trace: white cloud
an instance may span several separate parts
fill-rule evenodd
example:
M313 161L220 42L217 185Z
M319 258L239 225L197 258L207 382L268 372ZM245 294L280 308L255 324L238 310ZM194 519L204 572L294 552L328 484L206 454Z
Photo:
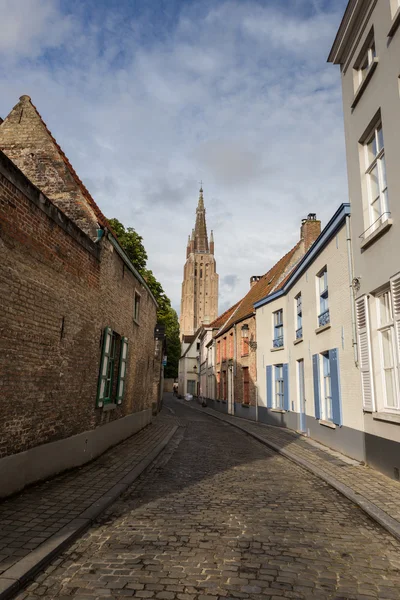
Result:
M217 265L221 278L220 309L237 300L249 289L249 276L262 274L297 241L301 218L314 211L326 221L347 196L339 72L324 62L345 2L341 0L338 14L324 13L321 7L308 19L295 13L250 2L216 2L209 5L183 2L174 28L160 34L151 20L108 12L108 18L93 16L88 24L77 14L64 16L54 2L31 0L38 10L28 38L19 49L17 37L26 25L26 17L12 6L6 18L13 31L0 41L0 50L14 58L25 57L14 67L1 72L0 115L5 116L21 94L28 93L104 212L136 228L143 237L151 267L178 308L187 237L193 227L200 178L204 183L208 230L214 229ZM36 58L50 46L62 45L63 51L56 62L35 60L34 67L25 60L30 50ZM42 32L52 22L55 31L48 39ZM0 0L0 7L19 5L23 2ZM137 43L147 35L146 43Z

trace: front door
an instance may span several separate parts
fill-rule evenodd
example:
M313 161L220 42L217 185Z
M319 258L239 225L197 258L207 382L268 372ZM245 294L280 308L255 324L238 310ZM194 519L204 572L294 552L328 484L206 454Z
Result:
M188 393L194 396L195 395L196 387L196 381L192 380L188 380L187 383L187 393Z
M299 396L299 402L300 416L299 429L302 433L306 432L306 423L305 400L305 395L304 372L304 360L302 359L298 361L298 374Z
M228 412L229 414L234 415L234 403L233 382L233 368L228 369Z

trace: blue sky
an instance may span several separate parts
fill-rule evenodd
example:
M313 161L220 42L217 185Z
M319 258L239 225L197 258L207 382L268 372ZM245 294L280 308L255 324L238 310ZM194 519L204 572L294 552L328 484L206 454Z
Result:
M325 62L347 2L342 0L116 0L0 0L0 116L5 117L23 93L29 95L106 216L114 216L143 235L150 265L178 309L186 242L194 223L199 183L203 179L208 228L214 229L217 265L220 276L220 313L248 290L250 276L266 272L298 239L301 218L314 211L325 223L341 203L347 201L347 189L339 69Z

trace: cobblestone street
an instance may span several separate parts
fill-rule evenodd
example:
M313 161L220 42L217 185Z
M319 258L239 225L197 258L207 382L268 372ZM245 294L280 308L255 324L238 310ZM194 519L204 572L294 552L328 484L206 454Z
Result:
M400 599L400 544L354 505L322 481L233 427L174 401L169 401L170 419L180 426L167 448L143 474L72 547L58 558L17 596L19 600L42 598L153 598L157 600L211 600L216 598L321 599Z

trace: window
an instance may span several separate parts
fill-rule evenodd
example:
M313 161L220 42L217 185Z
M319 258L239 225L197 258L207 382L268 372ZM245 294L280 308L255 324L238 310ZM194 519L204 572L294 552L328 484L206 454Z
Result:
M121 404L123 399L125 390L127 369L128 339L119 335L109 327L105 327L103 334L102 353L101 357L96 404L97 407L102 407L108 404Z
M391 291L388 289L377 297L378 327L380 351L380 359L384 393L383 398L383 404L385 409L399 409L397 398L395 375L395 333L392 306Z
M221 382L220 378L221 376L220 372L217 372L217 399L220 399L221 397Z
M249 354L249 329L248 325L244 325L241 330L241 337L242 341L241 356L245 356Z
M284 388L283 369L283 365L276 365L275 368L275 408L282 409L283 411L284 405Z
M140 293L139 295L136 291L135 293L134 300L134 320L138 323L139 323L140 311Z
M329 353L327 352L322 354L323 372L323 404L322 411L324 420L331 421L333 420L332 405L331 377L330 368L330 362Z
M227 372L225 371L224 370L222 374L223 378L223 400L227 401Z
M200 350L200 342L197 342L196 345L197 352L198 351Z
M227 353L227 341L226 337L224 337L222 343L222 361L226 361Z
M356 91L365 79L376 57L376 51L375 44L373 36L373 32L371 32L367 46L362 52L362 53L355 63L354 72L354 85Z
M234 350L233 337L233 333L231 333L229 337L229 354L228 358L232 359L234 356Z
M319 306L319 311L318 322L319 328L330 323L330 318L328 296L328 280L327 269L325 268L318 276L318 284Z
M274 325L274 332L273 347L276 348L283 347L284 343L283 330L283 311L282 309L273 313Z
M301 293L296 296L295 300L296 304L296 339L300 339L303 337L302 326L302 298Z
M378 227L380 223L388 219L390 215L389 210L385 157L384 152L384 144L382 126L380 122L374 129L371 135L367 139L364 144L364 152L366 169L365 173L367 180L369 213L369 226L366 232L368 236Z
M218 341L217 344L217 364L220 363L220 341Z
M244 367L242 368L243 376L243 404L249 405L248 404L250 403L249 392L249 369L248 367Z

